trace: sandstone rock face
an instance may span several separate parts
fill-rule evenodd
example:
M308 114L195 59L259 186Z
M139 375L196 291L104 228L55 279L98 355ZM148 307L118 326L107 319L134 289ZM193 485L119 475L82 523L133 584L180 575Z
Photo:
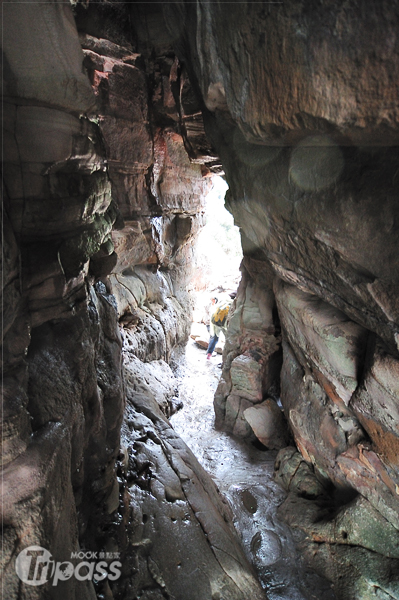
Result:
M269 267L265 263L249 257L244 259L242 266L242 277L236 298L230 311L227 337L225 346L222 377L214 401L216 420L216 427L222 428L242 437L259 437L243 414L245 410L257 405L267 398L268 392L277 390L281 363L281 356L280 352L281 338L273 318L275 302L273 291L268 284ZM283 417L277 416L278 406L275 417L283 428ZM287 437L287 431L283 436Z
M166 12L168 26L175 33L183 34L189 50L197 49L197 60L189 63L191 69L195 70L205 104L210 111L228 111L236 123L257 142L266 139L287 142L298 139L297 133L302 130L337 131L353 143L366 137L386 143L387 139L395 139L395 130L398 124L397 101L397 82L391 77L397 74L398 64L395 25L397 17L397 7L385 2L364 12L362 2L337 8L329 3L321 5L315 3L310 6L289 2L281 6L265 6L248 5L246 12L239 4L229 8L201 5L190 7L179 4L174 13ZM385 98L382 105L377 102L383 93Z
M346 599L354 598L395 597L398 589L397 574L399 563L397 528L391 524L360 495L351 498L347 496L345 505L338 510L327 490L310 465L292 448L286 448L279 453L276 463L277 470L276 477L289 493L287 498L279 508L279 514L292 526L302 530L314 543L303 543L304 556L312 554L312 563L315 568L328 575L329 579L335 582L334 586L338 597Z
M49 2L23 11L15 2L4 10L7 33L3 41L5 72L5 216L3 297L5 305L3 338L4 380L2 505L4 510L2 589L9 598L115 598L133 594L144 598L223 598L264 597L231 524L232 516L209 477L170 427L165 416L176 410L175 379L169 364L188 337L191 303L187 292L195 237L201 226L204 197L212 183L205 176L216 160L205 138L202 119L186 73L170 50L152 62L151 52L138 53L123 31L124 6L95 6L88 19L78 18L79 37L70 7ZM63 568L56 586L51 579L36 586L21 581L16 571L20 551L30 546L44 548ZM120 574L93 582L92 574L72 575L77 562L72 553L95 552L105 557L107 568L113 555L120 557ZM120 447L121 424L124 412L126 418ZM16 44L22 32L25 44ZM185 117L184 137L180 124Z
M381 344L376 344L371 356L370 365L363 382L352 399L351 404L352 409L367 432L373 444L374 449L394 472L398 464L398 426L399 421L398 408L398 396L399 392L397 375L399 365L398 360L385 351Z
M29 544L44 546L60 561L82 547L124 553L123 577L116 583L102 582L96 591L106 598L133 593L148 598L172 597L185 599L187 581L191 598L259 598L263 597L226 521L229 517L215 490L159 412L173 409L174 385L170 367L189 333L190 301L187 292L195 236L202 224L203 198L210 186L209 173L221 171L220 156L229 186L227 204L241 229L244 253L243 277L230 318L220 385L215 397L216 426L277 448L293 436L301 457L290 448L280 462L281 480L292 492L281 514L315 540L303 550L334 583L338 596L346 600L397 597L399 584L396 533L399 528L398 403L397 369L399 352L398 257L398 9L394 2L306 3L290 0L281 4L243 3L75 3L76 28L70 6L58 3L4 4L3 67L4 182L3 331L4 581L9 598L95 598L92 582L69 578L58 587L21 586L14 570L17 553ZM129 403L122 453L118 445L126 393L121 363L123 342ZM204 567L188 582L200 552ZM189 540L192 553L182 553L180 541ZM174 539L176 552L167 555L170 539Z
M396 322L395 293L397 267L394 249L396 244L395 151L391 146L397 138L397 120L396 107L382 121L380 110L391 110L390 94L397 94L396 84L386 82L399 68L393 35L392 61L377 31L390 31L396 15L394 8L389 22L390 3L383 3L365 15L354 34L352 18L343 6L338 12L329 5L316 6L309 16L304 7L289 3L279 7L250 6L244 19L239 5L230 11L212 6L201 6L196 15L187 7L187 34L181 41L181 52L187 56L196 55L201 58L191 64L206 103L209 85L218 83L225 95L225 104L208 113L209 133L220 151L230 188L230 204L238 224L256 248L262 248L282 278L324 299L344 312L353 320L374 331L395 349ZM363 80L356 63L357 52L372 62L386 81L379 89L370 79L359 98L359 104L348 110L353 90ZM341 90L333 101L330 95L331 81L335 90ZM282 80L285 88L276 101L275 93L280 93ZM385 128L387 134L381 137L381 127ZM253 56L249 65L246 56Z
M165 54L158 57L153 65L144 47L144 54L135 53L130 43L119 45L109 40L80 31L80 39L85 57L84 62L97 99L96 109L104 142L111 182L111 191L121 213L120 228L112 232L112 245L117 255L117 263L112 266L111 289L117 300L119 318L126 324L129 351L142 360L170 360L173 349L187 340L191 303L186 290L190 278L194 239L201 226L205 195L211 189L211 179L203 177L201 165L190 162L183 137L178 133L179 101L180 70L177 62ZM107 26L103 24L98 33L107 33ZM84 22L78 17L78 25L83 28Z
M178 63L166 57L159 58L155 81L151 82L142 65L148 65L148 56L134 56L129 48L115 45L106 40L80 33L86 64L99 103L100 127L106 144L112 190L124 219L124 228L113 232L112 239L118 258L108 283L116 301L117 310L122 327L125 380L128 402L123 438L125 467L121 475L126 529L113 534L122 541L124 571L121 581L112 587L115 597L125 597L126 593L155 598L166 596L176 598L263 598L263 593L246 560L229 522L231 516L211 481L185 446L173 432L165 418L176 409L175 379L168 365L177 349L188 340L191 303L186 290L190 278L194 239L201 225L204 197L211 185L210 179L203 177L202 165L190 162L187 154L188 144L193 158L194 133L189 118L185 118L185 139L176 131L175 122L181 118L172 89L180 86L181 109L188 115L189 83L183 72L178 74ZM155 104L147 105L148 89L152 86L157 115L148 120ZM138 96L140 109L131 103L132 95Z
M87 116L95 104L95 98L82 67L82 55L71 11L66 5L47 3L26 7L26 12L16 3L7 6L4 11L7 33L3 38L5 95L4 209L6 216L3 299L7 305L3 342L4 405L3 420L3 445L4 571L3 588L9 598L71 597L94 598L93 583L72 578L64 581L58 590L48 584L43 588L22 584L16 576L15 561L19 551L34 544L46 548L56 561L70 560L72 551L79 551L81 543L91 545L93 531L116 482L114 464L118 451L124 399L121 371L121 342L114 303L104 285L91 286L89 276L91 256L107 246L118 211L112 200L99 129ZM22 34L27 44L15 44ZM43 36L43 27L47 27L48 35Z
M349 319L342 313L316 296L305 293L293 286L285 284L280 280L276 280L275 291L280 320L291 344L304 358L314 371L320 372L322 377L329 381L337 398L347 405L357 387L367 343L367 331Z
M249 436L240 419L241 412L249 415L267 395L278 394L278 388L260 386L259 371L266 372L274 355L264 343L273 334L278 348L280 324L283 338L283 365L280 379L281 403L300 453L322 481L331 483L343 497L354 489L364 497L371 516L375 510L397 530L399 509L397 456L396 371L398 330L397 197L398 88L397 79L399 56L394 28L398 22L397 7L385 1L365 12L363 2L338 7L331 4L287 2L281 5L234 5L177 3L164 14L171 30L185 23L175 46L203 100L206 129L222 159L229 188L227 204L242 232L244 255L244 275L236 306L241 304L250 261L256 261L256 274L250 268L251 286L270 290L269 308L273 318L262 316L262 325L275 328L269 332L257 325L256 357L242 344L247 332L246 321L232 315L224 359L223 377L215 397L216 425ZM398 583L397 566L365 554L367 532L361 532L363 548L352 557L360 583L346 586L339 574L340 567L346 572L352 559L338 537L335 567L329 568L326 561L334 551L321 545L320 564L343 598L373 597L368 568L382 596L395 595Z

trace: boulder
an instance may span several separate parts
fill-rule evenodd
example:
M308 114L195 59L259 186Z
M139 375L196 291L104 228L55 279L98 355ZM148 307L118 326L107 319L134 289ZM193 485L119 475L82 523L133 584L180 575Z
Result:
M265 401L248 408L244 411L243 416L250 426L258 440L266 447L270 449L280 449L286 446L289 441L289 434L286 421L281 410L277 405L275 401L271 399L266 399Z

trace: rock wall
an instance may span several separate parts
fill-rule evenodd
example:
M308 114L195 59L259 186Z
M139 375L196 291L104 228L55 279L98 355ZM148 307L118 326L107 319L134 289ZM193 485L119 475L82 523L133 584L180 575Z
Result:
M374 5L360 1L349 4L285 2L280 5L247 3L177 3L164 12L169 29L180 33L176 45L180 60L184 60L194 87L201 93L206 130L222 160L229 188L227 203L242 231L244 252L243 278L230 324L230 333L224 356L223 378L215 397L216 425L250 439L254 434L270 448L287 443L273 438L270 431L281 431L281 421L274 421L278 391L271 378L282 337L281 401L290 431L303 458L328 491L330 529L335 534L311 534L318 545L318 567L334 581L340 598L396 597L399 583L398 563L372 563L364 531L353 540L352 556L333 516L337 510L342 520L357 513L357 502L370 515L378 513L375 531L397 531L399 514L397 446L398 440L396 365L398 358L398 258L397 148L398 138L398 4L385 2ZM301 506L294 520L310 533L318 516L310 516ZM343 582L342 573L349 573L350 564L357 574L350 585ZM332 554L336 554L335 568L328 567Z
M25 585L16 577L15 560L19 552L28 546L40 546L48 550L56 561L65 561L87 541L91 541L100 515L113 511L113 490L118 488L114 466L118 451L124 404L124 391L121 370L121 342L114 303L103 284L92 285L90 258L109 245L112 226L119 211L113 201L105 163L101 136L97 126L88 116L96 104L89 81L82 71L82 56L70 7L60 4L22 5L13 2L2 8L6 32L3 37L4 75L4 155L3 172L4 230L3 299L4 305L3 352L3 396L2 497L4 532L2 590L11 598L58 597L56 588ZM95 598L94 589L89 582L72 578L62 584L67 597Z
M228 327L228 334L225 346L222 375L214 400L216 427L226 429L238 436L251 440L259 439L265 446L274 449L280 449L287 445L289 438L282 414L275 401L279 394L279 385L282 356L281 351L281 335L280 326L276 319L276 310L274 294L270 286L271 270L266 262L246 255L241 265L242 277L232 309Z
M209 173L221 171L220 156L230 189L227 203L241 229L244 250L243 277L231 317L221 384L215 397L216 425L275 449L296 442L279 456L277 477L290 493L280 512L313 541L303 549L345 600L397 597L399 591L397 532L399 524L398 414L398 202L398 7L396 2L308 3L288 1L281 4L184 2L161 4L74 1L74 16L69 5L51 2L36 4L7 3L3 6L4 126L3 429L4 585L10 598L95 598L92 582L65 575L59 586L27 586L15 576L15 559L21 549L34 545L47 548L56 561L67 561L73 551L100 549L123 554L122 578L99 582L96 592L103 597L184 598L183 584L197 565L199 548L204 548L203 570L190 580L190 598L262 598L262 594L227 522L230 518L214 488L185 447L176 438L158 407L171 411L174 379L168 365L187 337L190 306L187 290L195 235L201 224L202 200L210 185ZM156 538L176 540L175 552L169 556L152 543ZM179 541L195 540L183 563ZM124 413L123 446L120 450L120 432Z

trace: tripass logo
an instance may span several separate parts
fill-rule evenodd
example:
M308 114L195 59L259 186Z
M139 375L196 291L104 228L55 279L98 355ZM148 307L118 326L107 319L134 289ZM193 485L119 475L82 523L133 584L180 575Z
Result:
M43 547L34 545L22 550L17 557L15 566L16 572L20 580L26 584L34 586L43 585L52 579L52 585L56 586L59 581L65 581L73 577L80 581L91 580L98 582L107 578L112 581L117 580L121 574L121 564L117 559L110 562L102 559L107 558L119 558L119 553L108 553L100 552L98 557L98 552L85 552L81 551L72 553L71 559L79 559L80 563L74 564L70 561L56 562L54 561L50 552Z

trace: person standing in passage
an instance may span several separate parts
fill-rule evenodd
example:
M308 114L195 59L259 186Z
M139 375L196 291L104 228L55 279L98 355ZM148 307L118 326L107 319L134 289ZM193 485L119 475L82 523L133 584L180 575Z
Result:
M219 339L221 330L225 335L226 331L227 318L231 302L231 300L220 300L215 296L211 298L213 309L211 312L210 327L210 335L211 335L207 351L207 361L211 358L213 352Z

